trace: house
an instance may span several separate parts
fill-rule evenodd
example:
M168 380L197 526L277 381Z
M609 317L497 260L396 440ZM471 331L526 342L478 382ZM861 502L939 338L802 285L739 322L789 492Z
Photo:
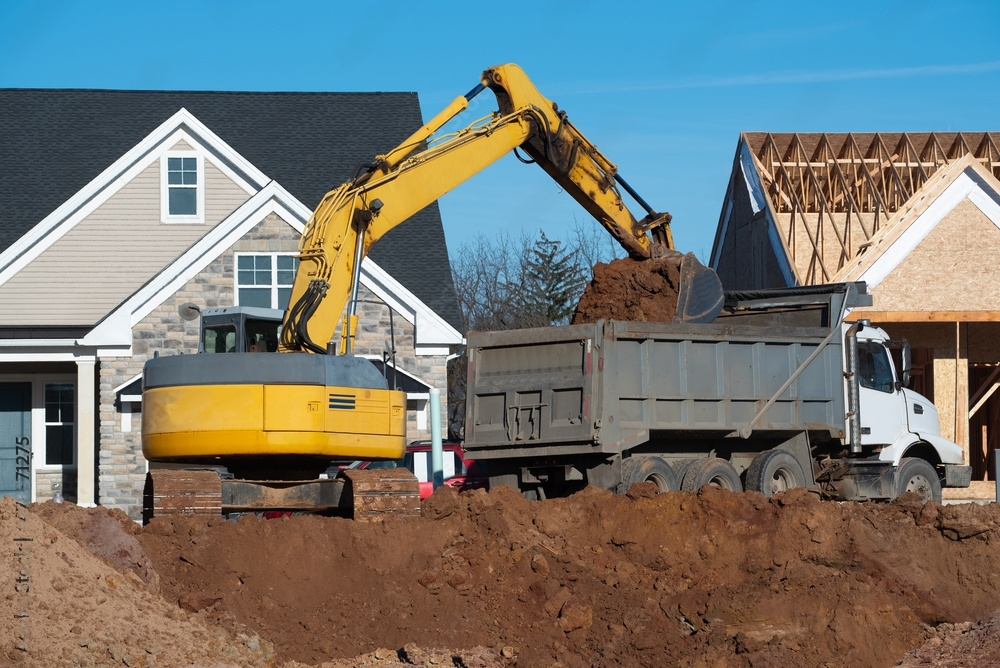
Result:
M189 301L203 308L238 304L283 308L294 272L299 235L323 193L349 179L358 167L390 149L423 123L414 93L259 93L0 89L0 96L0 228L0 492L26 501L44 501L58 493L82 505L99 504L122 509L138 519L147 464L141 453L141 369L150 357L197 352L199 323L181 318L178 308ZM464 341L439 211L435 203L386 236L363 262L359 333L355 351L382 363L392 321L396 354L391 375L408 395L409 438L428 438L428 391L438 386L446 403L446 361Z
M932 399L938 408L942 434L963 446L975 480L994 480L994 451L1000 444L1000 300L1000 142L1000 132L929 132L925 133L743 133L739 140L710 260L727 290L793 286L845 281L865 281L874 299L873 307L852 311L850 319L868 318L885 329L895 339L908 339L914 351L913 389Z

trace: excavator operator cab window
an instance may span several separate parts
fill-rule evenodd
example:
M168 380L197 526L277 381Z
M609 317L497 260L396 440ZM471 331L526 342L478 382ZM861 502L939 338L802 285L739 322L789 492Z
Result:
M237 336L235 324L224 324L220 325L205 327L203 331L203 350L207 353L221 353L236 352L236 346Z
M270 320L247 318L244 325L246 338L245 347L245 352L276 352L280 337L281 323Z

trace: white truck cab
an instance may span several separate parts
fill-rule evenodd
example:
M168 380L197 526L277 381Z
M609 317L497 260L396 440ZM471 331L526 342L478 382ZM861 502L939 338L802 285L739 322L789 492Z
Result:
M918 457L942 469L940 477L945 486L968 486L972 468L966 465L963 447L941 436L937 410L931 401L906 387L909 383L909 345L902 342L902 370L896 369L889 351L889 338L885 331L862 320L856 333L858 361L858 398L861 430L860 439L861 445L878 453L879 460L901 467L904 459Z

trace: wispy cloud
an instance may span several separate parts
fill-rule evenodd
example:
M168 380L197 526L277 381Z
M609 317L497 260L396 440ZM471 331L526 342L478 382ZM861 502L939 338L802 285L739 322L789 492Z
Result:
M763 85L787 85L847 81L984 73L1000 71L1000 61L951 65L932 65L900 68L854 69L817 72L777 72L727 77L705 77L629 84L623 83L567 90L563 94L584 94L706 88L716 88Z

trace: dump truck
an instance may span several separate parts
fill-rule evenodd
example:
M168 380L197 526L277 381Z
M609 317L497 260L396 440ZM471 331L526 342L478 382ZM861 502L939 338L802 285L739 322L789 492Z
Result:
M864 319L848 322L851 309L873 304L864 282L726 294L722 314L712 323L662 323L603 320L586 324L469 334L465 448L470 456L489 465L491 487L508 483L532 499L566 495L588 484L624 493L636 482L654 482L660 491L699 489L707 484L735 491L756 490L768 496L795 487L811 487L828 497L843 500L890 499L909 491L940 502L942 487L969 487L971 472L960 446L942 437L933 402L907 388L910 365L908 344L891 341L885 332Z

